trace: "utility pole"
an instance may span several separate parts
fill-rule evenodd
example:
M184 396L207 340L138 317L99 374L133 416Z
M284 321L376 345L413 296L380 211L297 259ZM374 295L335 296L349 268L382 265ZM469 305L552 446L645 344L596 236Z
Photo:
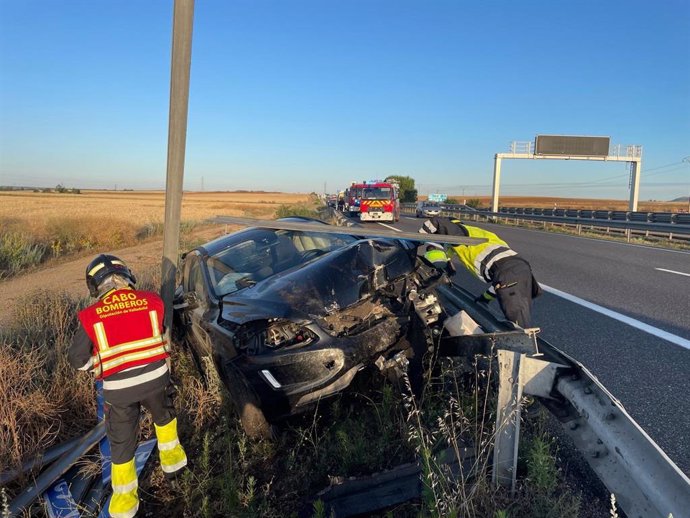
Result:
M169 120L166 192L162 267L161 296L165 304L165 316L164 320L168 342L172 323L172 306L175 288L179 246L179 234L186 141L193 20L194 0L174 0Z

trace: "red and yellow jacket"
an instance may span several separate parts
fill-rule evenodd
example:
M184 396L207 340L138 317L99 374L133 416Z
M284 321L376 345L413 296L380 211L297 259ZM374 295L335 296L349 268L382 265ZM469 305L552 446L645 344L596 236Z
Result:
M121 371L165 359L169 356L163 334L164 303L156 293L125 288L108 293L95 304L81 311L78 316L84 330L93 344L92 358L89 366L98 378L106 378Z

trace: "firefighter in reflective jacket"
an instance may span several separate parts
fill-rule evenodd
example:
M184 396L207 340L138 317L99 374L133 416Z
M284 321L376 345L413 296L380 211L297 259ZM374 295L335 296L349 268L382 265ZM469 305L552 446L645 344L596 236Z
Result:
M464 224L455 219L434 217L423 224L420 233L455 235L486 239L486 242L476 245L457 245L451 247L463 265L478 277L491 284L489 288L474 301L488 304L496 297L502 310L508 320L524 328L530 325L532 300L542 292L532 273L531 266L494 233L475 227ZM438 250L426 252L438 255Z
M86 282L91 295L99 301L79 312L80 325L68 352L70 364L80 370L90 370L98 379L103 379L103 392L106 403L106 433L111 446L113 494L109 506L109 513L114 518L126 518L135 516L139 505L137 476L134 457L138 441L140 405L150 409L154 422L162 470L168 476L173 476L187 464L187 457L178 439L176 415L174 411L169 370L166 361L169 355L163 335L164 303L157 294L133 289L137 280L123 261L111 255L99 255L86 268Z

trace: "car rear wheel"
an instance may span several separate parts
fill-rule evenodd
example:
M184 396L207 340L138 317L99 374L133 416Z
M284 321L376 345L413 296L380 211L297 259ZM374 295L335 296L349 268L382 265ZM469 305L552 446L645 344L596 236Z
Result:
M261 408L261 404L259 398L249 385L244 376L234 366L226 366L224 369L224 378L234 406L243 428L248 437L255 439L274 439L274 431L273 427L266 418Z

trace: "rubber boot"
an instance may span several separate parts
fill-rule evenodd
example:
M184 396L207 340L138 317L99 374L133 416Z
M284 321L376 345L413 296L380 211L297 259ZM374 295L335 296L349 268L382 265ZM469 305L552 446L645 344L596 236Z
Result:
M134 458L127 462L122 464L112 464L112 484L113 492L108 509L109 513L112 518L131 518L135 516L138 510L139 505L138 492L138 482Z
M175 418L167 424L162 426L155 425L156 436L157 436L161 467L167 477L174 477L176 473L187 465L187 458L184 450L178 439L177 428L177 419Z

